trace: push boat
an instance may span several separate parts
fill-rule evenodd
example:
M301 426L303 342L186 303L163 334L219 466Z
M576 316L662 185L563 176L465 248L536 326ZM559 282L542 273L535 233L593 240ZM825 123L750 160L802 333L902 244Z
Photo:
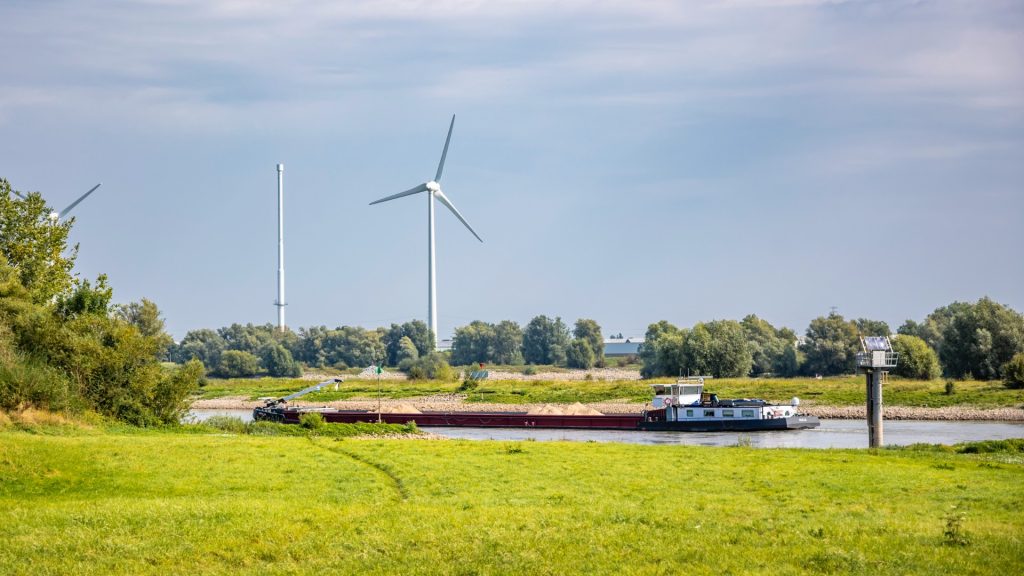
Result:
M686 377L672 384L654 384L651 408L635 414L532 414L528 412L454 412L435 411L400 413L365 410L342 410L326 407L295 406L287 403L306 394L340 383L342 379L331 379L284 397L267 401L265 405L254 409L253 420L299 424L302 414L319 413L327 423L381 422L395 424L414 422L420 427L534 428L656 431L690 431L694 432L790 430L816 428L821 424L817 417L799 413L799 399L793 398L789 405L774 405L760 399L719 399L717 395L704 392L705 377Z

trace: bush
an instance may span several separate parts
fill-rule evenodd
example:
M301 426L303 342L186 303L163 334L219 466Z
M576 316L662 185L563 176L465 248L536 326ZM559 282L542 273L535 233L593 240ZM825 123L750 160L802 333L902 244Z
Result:
M581 339L574 339L568 347L567 356L567 365L572 368L589 369L594 366L595 356L588 341Z
M228 350L221 354L220 361L216 373L219 377L229 378L250 377L254 376L259 372L260 366L259 358L250 353L238 350Z
M22 407L55 410L66 410L76 400L68 380L61 372L50 367L33 362L26 362L14 357L0 360L0 410L11 411Z
M1012 357L1012 359L1003 366L1002 369L1005 386L1012 389L1017 389L1024 388L1024 353L1018 353Z
M406 359L399 367L406 372L409 378L413 380L424 379L432 379L448 381L455 379L457 373L450 366L443 355L433 352L413 360Z
M898 335L893 338L892 342L893 350L899 354L897 365L893 372L896 375L908 378L924 380L931 380L937 378L942 374L938 356L934 350L930 348L924 340L916 336L910 335Z
M291 377L293 378L301 376L302 371L290 352L280 344L275 342L270 342L261 347L260 354L264 367L270 376L277 377Z
M324 427L326 424L322 414L318 412L305 412L300 417L300 426L308 430L318 430Z

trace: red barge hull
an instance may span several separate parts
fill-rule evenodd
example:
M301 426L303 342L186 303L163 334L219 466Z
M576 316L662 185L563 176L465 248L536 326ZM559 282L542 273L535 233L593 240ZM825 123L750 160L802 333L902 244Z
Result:
M480 412L461 412L457 413L431 412L405 414L372 412L366 411L324 410L319 412L326 422L339 423L382 422L392 424L404 424L414 421L418 427L469 427L492 428L541 428L635 430L639 428L644 416L640 414L605 415L530 415L526 413ZM285 423L299 423L300 416L309 410L288 409L275 412L276 418L256 418L274 420Z

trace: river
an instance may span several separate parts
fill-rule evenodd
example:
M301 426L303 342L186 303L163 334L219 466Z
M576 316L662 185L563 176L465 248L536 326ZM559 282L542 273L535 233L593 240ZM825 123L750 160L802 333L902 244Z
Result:
M631 443L638 444L728 446L743 444L763 448L861 448L867 446L867 428L865 420L824 420L818 429L746 433L728 432L703 433L691 432L643 432L596 430L459 428L455 427L433 427L423 429L432 433L455 439L484 440L590 441ZM970 441L1024 438L1024 422L891 420L884 423L884 439L886 445L905 445L917 443L953 444ZM249 422L252 418L251 410L194 410L190 412L190 420L201 421L215 415L233 416Z

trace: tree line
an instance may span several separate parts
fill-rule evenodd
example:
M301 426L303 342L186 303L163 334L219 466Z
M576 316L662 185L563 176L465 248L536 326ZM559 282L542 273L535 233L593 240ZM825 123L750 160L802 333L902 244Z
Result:
M649 325L640 353L644 376L672 376L682 374L704 374L722 377L771 374L781 376L850 374L855 371L856 354L861 351L860 336L889 336L899 359L894 374L910 378L933 379L943 375L956 378L997 379L1016 380L1008 375L1024 366L1024 316L1010 308L985 297L974 303L955 302L937 309L920 322L908 320L893 334L886 322L862 318L849 321L837 312L813 319L801 339L789 328L778 328L752 314L740 321L720 320L697 324L691 328L679 328L665 321Z
M329 329L323 326L281 331L272 325L235 324L217 329L201 329L188 332L182 341L169 347L169 360L179 363L194 359L202 362L212 375L223 377L247 377L262 374L273 376L299 376L302 365L315 368L330 367L341 369L382 365L430 376L450 365L462 366L483 363L516 365L525 363L587 368L604 365L603 339L600 326L591 319L579 319L571 330L561 319L537 316L524 328L514 321L503 321L496 324L478 321L456 329L450 354L439 354L435 349L435 336L424 322L417 320L374 329L346 326Z

